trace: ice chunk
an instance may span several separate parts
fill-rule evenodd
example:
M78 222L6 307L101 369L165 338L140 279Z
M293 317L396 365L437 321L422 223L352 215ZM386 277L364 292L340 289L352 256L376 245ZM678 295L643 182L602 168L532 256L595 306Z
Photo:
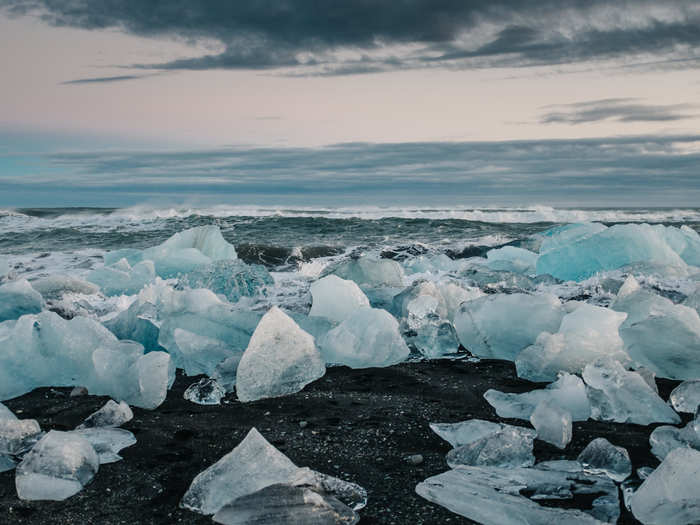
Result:
M6 472L15 469L16 465L15 461L10 457L6 455L0 454L0 473Z
M446 456L447 463L452 468L458 468L465 465L477 465L501 467L519 467L530 466L534 465L533 444L536 433L530 429L503 424L499 430L479 437L475 434L475 439L452 450Z
M566 373L561 373L556 382L550 384L544 389L535 390L521 394L505 393L492 389L483 394L488 403L495 408L497 414L501 417L529 420L536 406L543 401L552 403L567 411L571 414L573 421L586 421L590 416L591 410L586 391L585 385L579 377Z
M121 295L123 294L130 295L138 293L144 286L152 282L155 278L155 267L151 261L142 261L136 264L132 267L124 258L113 265L95 269L88 273L86 277L88 281L99 286L103 294L110 296Z
M17 319L23 315L28 314L32 314L40 312L44 306L44 301L42 297L26 280L13 281L0 285L0 322L8 320Z
M216 380L209 378L202 378L196 383L191 384L184 392L184 399L188 400L197 404L206 405L219 405L226 392L224 388L218 384Z
M564 449L572 439L572 416L568 411L564 410L554 403L545 400L539 403L535 408L530 418L531 423L536 428L538 438L559 448Z
M135 444L136 440L133 434L126 430L118 428L95 427L76 430L71 432L76 434L85 439L92 445L98 455L99 464L115 463L123 459L118 453L123 449L131 446Z
M417 494L430 501L443 506L455 513L485 525L511 525L565 523L588 524L598 524L602 521L615 523L619 515L619 504L617 488L611 479L578 473L550 471L533 468L508 468L472 466L451 470L425 480L416 487ZM578 510L541 506L536 501L542 499L570 499L575 495L595 495L604 494L593 501L593 507L588 513Z
M521 350L533 344L541 332L557 332L565 313L559 300L551 295L532 295L516 293L489 295L464 303L455 317L455 327L460 341L471 353L483 358L491 358L513 360Z
M42 295L44 299L50 300L60 299L64 294L69 293L90 295L95 294L99 291L99 287L92 283L83 280L73 276L63 275L52 275L40 278L31 282L31 286Z
M680 418L636 372L626 370L619 362L609 358L601 358L586 366L583 372L583 378L589 388L588 395L591 405L593 419L645 425L658 422L680 423Z
M700 315L700 286L694 292L687 296L683 303L686 306L695 309Z
M89 441L74 432L49 431L25 456L17 467L15 481L18 497L24 500L63 500L77 493L92 480L99 467L98 455Z
M369 306L369 301L360 288L352 281L342 279L335 275L328 275L313 283L310 288L313 299L312 307L308 316L323 317L339 323L350 317L358 308Z
M359 516L351 509L333 497L307 487L301 487L285 484L274 484L247 495L240 497L217 512L213 518L214 522L226 525L244 525L253 523L263 525L277 525L285 523L303 525L319 525L354 524L359 521Z
M625 363L630 360L624 350L624 343L617 330L625 319L627 314L584 303L563 317L558 333L553 334L544 332L538 336L535 344L523 350L515 359L518 376L533 381L550 381L555 379L560 371L580 373L587 364L602 356L608 356Z
M674 409L675 411L685 413L696 413L698 408L700 405L700 380L688 380L677 386L671 393L669 397L669 401Z
M180 276L178 287L201 288L208 289L232 302L236 302L242 297L250 297L263 293L266 287L273 284L273 280L268 271L262 265L248 265L239 260L221 260L192 270Z
M672 449L684 447L689 447L700 451L700 420L697 418L689 422L685 427L681 428L670 426L658 426L651 434L649 440L653 454L662 461Z
M143 345L146 351L161 351L165 349L158 342L159 335L160 331L158 325L154 321L157 317L155 310L155 306L149 303L145 303L137 299L127 308L114 317L103 322L104 326L120 339L126 339L136 341Z
M450 321L454 321L455 316L458 311L461 304L486 295L478 287L465 287L459 281L451 279L444 279L435 283L441 295L444 299L447 310L447 317Z
M437 274L441 272L448 272L458 270L462 263L453 260L445 254L433 254L429 255L425 254L407 258L401 264L408 274Z
M362 256L362 257L345 261L331 271L332 273L344 279L353 281L361 288L366 291L365 288L388 287L403 287L404 279L404 272L400 264L395 261L387 259L383 259L370 256Z
M40 427L37 421L32 419L20 420L13 416L12 418L8 417L0 418L0 455L18 455L32 447L41 433Z
M571 244L601 232L608 228L601 223L572 223L550 229L541 234L542 240L539 250L541 254L563 246Z
M470 420L454 423L430 423L429 426L435 433L455 448L471 443L482 438L497 434L503 430L506 425L489 421L477 419L470 419Z
M17 418L11 410L1 403L0 404L0 422L4 419L16 420Z
M700 377L700 317L697 311L684 305L675 304L670 300L640 288L633 278L629 278L611 307L618 311L625 312L629 315L620 328L620 334L623 339L628 353L633 360L654 372L657 376L676 379L696 379Z
M679 254L674 251L666 241L664 232L647 224L618 224L588 237L564 244L540 254L537 263L537 274L550 274L558 279L580 281L590 277L601 271L611 270L637 262L646 262L656 264L683 267L685 263Z
M109 400L102 408L92 414L81 424L76 428L79 429L97 427L118 427L132 420L134 415L128 404L123 401L118 403L113 400Z
M326 363L342 364L354 368L384 367L393 365L405 360L409 354L409 350L399 331L399 325L395 318L385 310L370 308L361 308L337 327L331 330L318 343Z
M416 350L425 357L432 358L456 352L460 346L453 325L447 318L448 312L446 303L433 281L418 281L412 286L395 296L393 300L393 309L401 317L400 328L408 345Z
M606 475L617 482L621 482L631 475L632 470L632 466L628 452L625 448L613 445L606 438L596 438L589 443L586 447L579 455L577 459L582 465L586 473L593 474L602 474Z
M690 524L700 522L700 492L696 481L700 478L700 452L687 448L680 448L671 452L656 470L650 474L631 498L631 508L635 518L645 524Z
M246 402L264 398L276 397L298 392L307 384L325 375L325 364L315 344L312 336L302 330L292 319L278 308L273 306L263 317L254 332L238 366L236 378L236 389L239 400Z
M291 484L298 486L308 486L324 493L332 495L356 511L360 510L366 506L367 502L367 491L362 487L354 483L350 482L325 474L315 471L307 467L302 467L297 470L291 480Z
M242 354L229 357L217 365L211 378L214 379L225 392L232 392L235 387L236 376L237 370Z
M494 270L508 271L516 273L530 274L535 272L535 268L538 257L538 254L525 249L512 246L506 246L501 248L489 250L486 255L487 259L486 263L488 267Z

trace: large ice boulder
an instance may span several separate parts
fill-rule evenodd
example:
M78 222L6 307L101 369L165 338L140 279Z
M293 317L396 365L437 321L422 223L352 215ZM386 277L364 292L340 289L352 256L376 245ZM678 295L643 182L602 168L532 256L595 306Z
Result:
M608 356L625 363L630 360L624 349L624 343L619 334L619 328L628 315L609 309L584 303L563 317L558 333L552 334L544 331L537 338L535 344L523 350L515 359L518 376L533 381L553 381L559 372L581 373L586 364L602 356Z
M550 229L538 235L541 239L539 252L541 254L563 246L571 244L606 230L606 226L600 223L571 223Z
M98 456L98 460L100 464L115 463L123 459L119 454L120 450L134 445L137 441L134 435L130 432L121 428L105 427L80 428L70 432L88 441L93 447Z
M349 317L359 308L369 307L369 300L356 283L352 281L343 279L335 275L331 274L320 279L312 284L310 288L313 300L309 316L314 317L323 317L335 322L340 323Z
M470 287L455 279L446 278L438 281L435 284L440 294L444 300L447 311L447 317L450 321L454 321L456 315L462 303L476 299L485 295L478 287Z
M23 315L39 313L45 305L42 296L32 287L28 281L23 280L13 281L0 285L0 322L10 320L17 319Z
M525 249L512 246L505 246L505 247L489 250L486 255L487 260L486 264L490 269L519 273L530 274L535 272L536 264L538 258L538 254Z
M91 295L99 292L99 286L74 276L66 275L49 275L32 281L31 284L34 289L41 294L44 299L51 300L59 299L69 293Z
M370 308L361 308L335 328L329 331L318 343L326 363L345 365L354 368L384 367L393 365L403 361L408 357L410 352L399 331L399 322L385 310Z
M544 400L537 405L530 416L530 421L537 432L538 439L545 441L561 449L565 448L571 440L573 436L572 427L572 417L570 412L562 408L557 404L548 400Z
M513 294L500 294L484 296L462 304L454 322L460 342L473 354L483 358L489 358L514 360L520 351L534 343L541 332L557 332L565 312L559 300L554 295L540 294L534 295L515 293Z
M308 384L325 375L325 363L311 335L305 332L287 315L274 305L262 318L254 332L237 368L236 381L236 389L239 400L246 402L264 398L276 397L298 392Z
M384 259L371 256L363 256L356 259L352 259L345 261L332 270L332 273L344 279L353 281L364 290L365 288L388 287L402 287L404 282L404 271L400 264L395 261L388 259Z
M99 458L91 443L76 433L70 432L49 431L26 455L17 467L15 481L18 497L23 500L63 500L77 493L92 480L99 467Z
M589 443L577 458L583 467L584 471L590 474L602 474L606 475L617 482L621 482L631 475L632 470L632 466L629 454L625 448L614 445L604 438L596 438Z
M630 276L621 289L611 307L618 311L627 313L627 318L620 328L620 334L624 341L627 353L636 363L649 369L660 377L685 380L700 378L700 317L696 310L681 304L674 304L671 300L644 289Z
M682 428L671 426L658 426L651 434L649 440L653 454L662 461L673 449L687 447L700 450L700 421L697 417Z
M201 266L181 275L178 282L178 287L188 287L193 289L202 288L208 289L219 295L224 296L229 302L235 302L244 297L251 297L263 293L267 287L273 284L273 280L268 271L262 265L249 265L239 260L231 260L227 259L213 262L205 266Z
M126 259L122 259L112 266L104 266L91 271L86 277L88 281L99 286L102 293L109 296L122 295L132 295L137 293L145 286L153 281L156 275L154 265L152 261L140 261L132 266Z

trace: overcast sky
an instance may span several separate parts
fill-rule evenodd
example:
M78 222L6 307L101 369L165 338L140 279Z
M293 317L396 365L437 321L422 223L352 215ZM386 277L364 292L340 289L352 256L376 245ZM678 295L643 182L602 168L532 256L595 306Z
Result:
M390 201L396 184L415 184L439 198L442 191L464 199L532 203L592 204L616 196L632 204L687 205L700 201L700 136L700 1L635 2L482 0L358 0L345 2L190 0L0 0L0 184L7 185L0 206L40 203L47 184L75 190L65 204L106 203L111 199L95 196L108 189L118 205L168 193L174 199L185 194L271 196L297 195L313 191L370 193Z

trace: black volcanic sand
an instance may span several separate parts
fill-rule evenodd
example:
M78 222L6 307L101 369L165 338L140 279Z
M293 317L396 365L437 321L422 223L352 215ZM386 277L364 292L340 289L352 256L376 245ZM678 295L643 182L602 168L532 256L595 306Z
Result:
M198 378L179 375L165 402L153 412L134 408L134 419L123 427L134 433L139 443L121 452L124 461L102 465L94 480L80 493L62 502L21 502L16 496L13 471L0 474L0 521L5 524L128 524L213 523L211 518L178 508L179 501L196 475L235 447L253 426L299 466L306 466L365 486L369 494L368 506L360 512L362 524L413 524L473 523L417 496L413 490L418 482L448 469L444 457L451 447L429 429L428 422L454 422L475 418L525 425L524 421L500 419L481 396L489 387L511 392L524 392L540 386L517 378L512 362L484 360L478 363L444 360L403 364L389 368L354 370L343 367L329 368L326 375L296 395L241 404L230 394L221 406L202 406L183 400L184 389ZM36 418L43 429L71 430L109 398L92 396L68 398L69 389L42 388L4 403L21 418ZM628 449L635 467L659 465L649 449L648 437L653 427L588 421L574 424L574 439L563 452L536 439L535 450L537 460L572 459L594 438L603 437ZM659 381L660 393L665 400L677 382ZM408 464L404 457L419 453L426 459L419 465ZM637 523L625 510L619 523Z

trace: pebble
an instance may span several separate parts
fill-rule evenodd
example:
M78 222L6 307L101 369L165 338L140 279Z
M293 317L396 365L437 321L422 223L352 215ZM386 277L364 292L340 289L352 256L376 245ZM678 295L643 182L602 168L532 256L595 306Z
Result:
M308 426L308 422L306 421L299 421L299 427L302 428L302 429L307 427Z
M420 454L416 454L414 455L406 456L405 461L408 463L412 465L418 465L422 463L423 463L424 459L422 455Z
M72 389L70 393L70 397L77 397L84 396L88 395L88 391L86 387L82 386L77 386Z

